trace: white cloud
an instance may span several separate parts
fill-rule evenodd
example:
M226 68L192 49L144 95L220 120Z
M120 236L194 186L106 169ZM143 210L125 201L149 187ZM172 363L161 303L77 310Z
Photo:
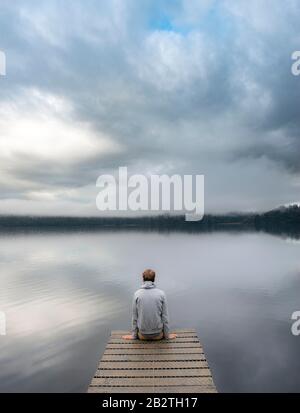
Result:
M131 56L130 60L133 66L136 66L137 73L141 80L148 82L160 90L173 91L179 88L191 86L196 79L203 80L203 87L205 87L205 80L210 67L213 52L201 34L196 32L185 35L171 31L154 31L147 36L142 47L135 56Z
M244 0L237 1L235 0L224 0L225 7L236 19L236 23L243 25L247 24L254 30L261 33L270 34L278 33L278 31L284 31L286 32L290 29L286 23L289 21L294 20L299 13L300 7L298 0L287 0L284 2L276 0L250 0L252 1Z
M62 162L69 164L75 164L80 161L97 156L104 156L117 151L118 147L114 142L107 137L97 135L89 129L87 125L81 123L73 124L68 123L49 117L33 116L29 118L18 115L9 121L1 120L1 128L3 134L0 139L0 156L2 162L14 162L14 158L31 158L35 160L57 163L58 164Z
M37 36L49 46L64 50L66 51L73 39L79 39L100 45L102 45L106 42L116 43L121 38L127 35L127 27L128 11L131 1L125 0L111 0L107 2L92 1L86 5L79 1L65 0L63 3L58 0L41 1L38 7L30 7L30 5L22 3L14 9L17 15L18 14L23 27L23 34L31 43L35 43Z
M121 151L121 145L116 143L109 136L93 131L89 123L73 120L70 102L55 95L45 94L37 90L29 90L20 99L21 104L19 108L14 105L3 105L0 111L0 127L1 131L0 142L0 159L2 165L9 165L12 170L14 162L23 158L41 162L51 162L55 164L75 164L90 158L106 156ZM29 106L24 112L23 108L26 102ZM30 105L34 101L34 107Z
M25 89L19 96L15 97L15 102L7 102L2 104L0 108L0 155L1 173L0 180L1 192L0 213L60 213L64 210L71 214L73 210L82 215L82 201L86 206L92 204L95 197L93 190L97 174L90 176L86 171L86 166L81 170L81 166L98 161L104 160L111 156L122 153L123 147L108 135L95 130L89 123L77 120L74 116L72 104L66 98L41 91L37 89ZM90 184L90 190L81 192L79 188ZM75 208L78 201L80 208Z
M173 21L176 24L192 25L198 25L205 16L208 11L213 7L215 0L183 0L181 3L181 8L179 12L174 16Z

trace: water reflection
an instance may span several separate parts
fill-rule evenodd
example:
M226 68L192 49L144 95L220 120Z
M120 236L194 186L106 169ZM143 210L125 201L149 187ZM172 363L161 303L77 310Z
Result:
M197 329L206 351L218 389L222 391L299 391L300 338L292 336L290 332L292 311L299 310L300 273L299 244L290 242L264 234L174 234L100 232L99 233L7 235L0 238L1 289L0 294L0 311L5 311L7 320L7 336L0 336L0 391L85 391L102 352L111 329L129 328L131 297L139 282L138 276L146 266L157 269L159 286L167 292L173 327L193 327Z

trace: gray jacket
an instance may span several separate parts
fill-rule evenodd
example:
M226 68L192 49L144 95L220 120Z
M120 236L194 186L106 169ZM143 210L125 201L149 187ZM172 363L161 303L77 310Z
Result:
M166 297L164 292L156 287L156 285L151 281L146 281L141 287L140 289L135 292L133 301L132 330L134 338L138 338L138 330L144 335L155 335L163 332L166 339L169 333L169 325L167 305Z

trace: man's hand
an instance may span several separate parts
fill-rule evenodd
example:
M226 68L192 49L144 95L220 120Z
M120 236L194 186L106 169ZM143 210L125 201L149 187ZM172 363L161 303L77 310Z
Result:
M125 335L121 337L123 338L121 339L129 340L133 340L134 339L133 335Z
M176 334L169 334L168 339L174 339L178 336Z

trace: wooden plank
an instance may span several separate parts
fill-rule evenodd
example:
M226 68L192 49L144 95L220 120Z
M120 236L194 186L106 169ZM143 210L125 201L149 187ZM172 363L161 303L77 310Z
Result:
M177 334L189 333L193 333L196 334L196 330L194 329L177 329L173 331L171 331ZM127 330L113 330L112 332L111 330L111 335L126 335L131 333Z
M176 354L204 354L203 349L199 347L200 348L143 348L136 348L130 349L132 348L122 349L109 349L105 350L104 355L130 355L132 354L143 355Z
M124 342L119 344L117 343L108 343L106 347L106 349L118 349L122 350L127 349L156 348L158 349L177 348L187 348L185 349L194 348L202 348L199 342L191 343L176 343L178 342L171 343L173 342L166 343L162 341L158 341L160 342L146 342L148 343L141 342L137 343L133 342L134 343L128 343Z
M150 361L174 361L179 360L177 361L188 360L205 360L204 354L169 354L147 355L138 355L134 354L130 355L131 354L119 355L110 355L104 354L102 358L103 361L137 361L141 362Z
M105 369L98 369L95 374L94 378L100 377L104 378L111 377L124 377L128 378L141 377L196 377L194 376L203 377L211 377L210 369L208 368L203 368L199 369L195 368L187 369L164 369L166 370L160 369L153 369L135 370L113 369L109 370Z
M133 378L127 377L105 377L107 378L99 377L93 378L91 385L96 386L106 386L110 387L117 386L117 387L124 386L134 386L138 387L149 386L159 387L172 386L182 386L184 391L184 386L195 385L201 386L213 385L212 377L198 377L137 377Z
M161 343L170 344L189 343L199 343L199 341L197 337L181 337L173 340L162 340L158 342ZM131 340L126 340L119 338L110 338L108 342L110 344L153 344L155 343L151 341Z
M178 369L201 368L208 368L207 360L195 361L190 361L184 360L186 361L163 361L159 362L151 361L147 362L146 360L144 363L126 361L120 362L113 362L101 361L99 365L99 369L105 370L106 369L124 369L129 371L132 369L171 369L175 368Z
M175 334L177 335L177 338L184 337L196 337L197 339L197 333L195 333L187 331L186 333L182 332L176 332L175 330ZM117 333L111 334L111 337L114 338L121 338L126 335L126 336L131 334L131 332L129 331L125 331L122 333ZM172 341L177 339L175 338L176 339L172 339Z
M148 387L128 387L124 386L120 387L103 387L99 388L98 386L90 386L87 393L97 393L101 392L102 393L154 393L159 394L159 393L163 394L174 393L189 393L187 394L196 393L216 393L216 388L213 386L185 386L183 390L183 388L179 386L157 387L150 386Z

